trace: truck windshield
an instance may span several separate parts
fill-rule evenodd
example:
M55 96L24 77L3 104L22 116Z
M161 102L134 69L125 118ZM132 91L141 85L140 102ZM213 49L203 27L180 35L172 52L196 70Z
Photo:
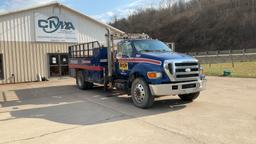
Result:
M138 52L144 53L145 52L170 52L172 51L171 48L170 49L167 45L160 41L156 40L137 40L133 42L134 46Z

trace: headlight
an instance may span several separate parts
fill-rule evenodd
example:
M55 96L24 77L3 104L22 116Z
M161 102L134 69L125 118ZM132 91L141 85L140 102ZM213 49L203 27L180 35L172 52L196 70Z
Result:
M160 72L148 72L147 75L149 79L157 79L162 77L162 73Z

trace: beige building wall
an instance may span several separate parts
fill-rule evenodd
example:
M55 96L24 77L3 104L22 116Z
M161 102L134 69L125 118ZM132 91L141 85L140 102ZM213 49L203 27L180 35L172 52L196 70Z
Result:
M59 16L70 19L74 22L76 28L77 34L77 42L81 43L93 41L98 41L103 44L107 43L106 42L105 33L106 35L106 28L110 28L113 32L117 33L121 33L121 31L102 23L65 6L57 3L55 3L48 5L44 6L5 14L0 16L0 54L3 54L4 72L4 78L2 81L0 78L0 84L9 83L13 81L12 73L15 77L15 82L25 82L36 81L38 74L48 77L49 73L48 54L51 53L68 53L68 45L71 45L71 43L59 42L60 43L52 42L44 42L36 41L35 15L39 14L43 14L51 16Z
M37 75L39 74L48 78L49 74L48 54L51 53L67 53L68 49L68 43L47 43L25 42L0 42L0 51L3 55L4 71L4 79L0 80L0 84L10 83L14 80L12 76L12 74L14 74L16 83L17 82L25 82L36 81L37 79Z

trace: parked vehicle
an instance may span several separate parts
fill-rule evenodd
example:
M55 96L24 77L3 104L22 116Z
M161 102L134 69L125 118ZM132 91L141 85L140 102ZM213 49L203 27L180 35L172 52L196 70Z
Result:
M148 108L153 105L155 97L170 95L178 95L183 101L192 101L198 97L200 93L205 87L206 81L205 76L201 73L201 69L197 59L187 55L174 52L164 43L158 40L148 39L131 39L127 39L119 40L119 41L114 49L111 45L111 41L108 42L108 47L101 46L98 41L75 45L69 47L69 53L70 61L69 66L72 76L76 78L78 88L85 90L93 87L95 83L104 85L105 89L112 88L116 88L117 90L126 91L132 98L134 105L141 108Z

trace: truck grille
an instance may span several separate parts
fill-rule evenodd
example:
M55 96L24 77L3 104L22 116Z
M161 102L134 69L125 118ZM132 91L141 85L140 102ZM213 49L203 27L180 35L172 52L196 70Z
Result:
M170 62L166 63L166 71L168 75L172 81L189 81L198 80L200 75L199 63L195 61L176 62L174 61L175 62Z
M180 69L176 69L176 73L182 72L186 72L186 69L184 68ZM200 70L197 68L191 68L191 72L196 72Z
M177 81L182 81L193 80L197 80L199 77L199 66L198 62L183 62L179 63L175 63L175 76Z
M184 63L175 63L175 66L197 66L199 64L195 62L188 63L190 62L186 62Z

